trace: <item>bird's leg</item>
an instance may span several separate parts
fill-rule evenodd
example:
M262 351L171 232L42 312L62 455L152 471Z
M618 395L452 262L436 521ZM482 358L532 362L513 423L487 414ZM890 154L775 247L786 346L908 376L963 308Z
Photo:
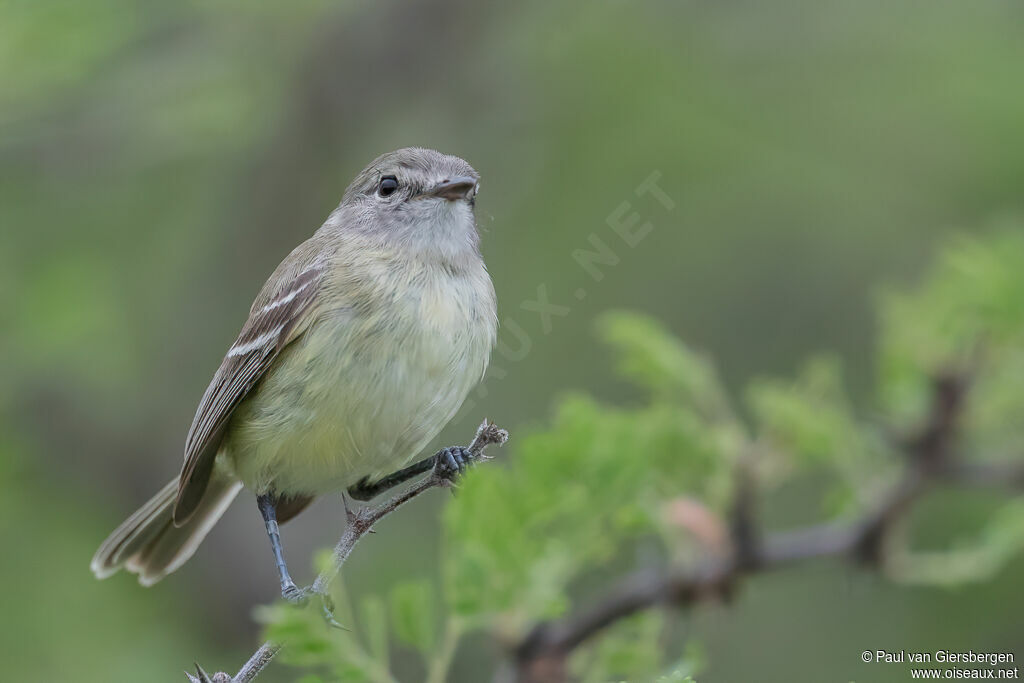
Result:
M368 477L364 477L356 484L348 488L348 493L354 500L367 501L386 491L430 470L434 464L434 457L430 457L390 474L375 482L371 483Z
M310 589L296 586L288 569L288 565L285 561L285 553L281 546L281 531L278 527L278 498L268 494L256 497L256 503L266 525L266 534L270 539L270 548L273 552L273 560L278 566L278 573L281 578L281 596L293 604L305 604L309 597ZM334 601L328 593L317 593L324 613L324 620L330 625L339 629L344 628L334 619Z
M289 574L283 552L276 514L277 498L270 494L265 494L257 497L257 503L266 526L266 530L270 541L280 579L282 597L290 602L296 603L304 600L305 596L303 591L299 589Z
M367 501L388 490L426 472L433 470L439 475L448 479L453 479L459 474L463 473L468 465L474 461L475 457L466 447L448 447L439 451L433 456L424 459L372 483L365 477L348 489L349 495L356 500Z
M258 506L265 523L268 536L270 540L277 568L279 573L282 597L287 601L294 604L306 604L311 588L299 588L291 578L284 558L276 512L278 501L276 497L270 494L257 496ZM344 628L334 619L334 604L330 595L318 592L324 617L328 624L340 628Z

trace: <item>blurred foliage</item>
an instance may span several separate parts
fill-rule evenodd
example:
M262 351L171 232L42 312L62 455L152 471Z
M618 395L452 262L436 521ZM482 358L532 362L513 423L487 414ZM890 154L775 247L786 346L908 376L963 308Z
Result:
M162 670L175 673L184 667L180 652L194 652L196 657L212 656L216 651L194 627L202 618L201 605L167 594L144 602L125 594L107 597L92 590L95 580L84 564L77 563L69 570L67 557L88 558L95 549L95 540L107 532L106 525L87 517L66 486L42 481L30 474L23 465L0 470L0 516L3 522L4 570L13 579L4 588L3 607L6 618L14 626L3 632L2 652L14 662L18 676L1 675L4 680L33 681L73 681L75 671L100 672L109 680L138 680L139 672ZM10 451L0 445L0 464L11 465ZM112 644L131 642L131 647L117 647L117 657L111 657Z
M1021 452L1024 447L1024 426L1015 414L1024 380L1024 305L1024 233L1019 222L1005 227L996 238L986 241L963 237L945 250L932 268L921 291L911 295L889 294L882 297L883 334L880 344L880 368L881 404L886 413L900 419L921 416L927 401L927 378L944 367L972 371L977 368L976 388L970 405L971 415L966 438L969 452L1006 456Z
M858 417L842 381L837 358L812 359L794 380L758 380L748 391L755 428L751 433L731 408L712 365L648 317L616 312L600 319L600 334L616 349L619 370L645 390L645 398L632 408L611 407L579 393L561 399L551 424L519 439L506 465L476 467L445 508L441 563L443 608L437 605L432 588L423 581L399 583L390 593L393 636L419 652L432 681L443 681L456 639L479 629L503 642L516 642L536 622L566 613L573 601L574 586L654 561L692 562L694 557L676 552L684 543L700 544L702 536L667 513L672 500L697 500L724 525L737 459L750 456L757 467L774 472L773 484L821 469L829 473L821 488L826 497L842 498L844 507L825 516L869 514L876 494L896 484L902 456L885 431L895 425ZM1017 421L1024 412L1024 392L1002 381L1007 362L1012 372L1024 345L1024 226L1017 225L988 239L956 239L916 291L883 297L878 409L905 420L897 425L909 431L924 416L919 409L934 378L966 364L979 375L970 393L965 445L978 452L970 436L983 425L985 445L1018 446L998 455L1021 460ZM891 579L914 584L953 585L990 579L1024 550L1024 501L994 501L988 519L974 538L948 538L946 551L914 551L912 530L885 568ZM298 644L293 663L327 666L339 680L390 681L384 606L367 596L359 634L329 635L315 614L280 607L269 613L268 637ZM649 612L623 621L574 656L574 666L583 681L653 680L667 669L682 671L683 639L671 636L669 613ZM435 632L445 634L446 645L438 647Z
M14 617L0 624L5 680L93 682L167 680L196 658L212 671L242 662L257 635L248 610L275 593L276 579L259 516L245 494L182 571L147 591L125 575L95 583L86 568L92 551L110 529L175 474L196 404L266 274L324 219L355 172L379 153L407 144L427 145L468 158L484 177L478 209L483 249L499 295L503 342L514 345L511 320L523 327L531 343L517 361L498 351L491 365L503 368L434 445L459 444L486 414L509 427L526 452L525 424L551 425L550 398L570 386L581 390L558 408L558 424L579 431L601 415L619 440L640 430L693 449L694 471L672 462L714 507L727 499L729 483L708 460L754 438L775 492L766 503L775 522L817 512L849 516L893 474L881 430L912 421L921 412L919 379L927 360L899 349L945 344L947 337L888 323L878 337L865 293L878 282L914 281L952 225L983 233L993 218L1024 214L1024 90L1019 86L1024 14L1013 0L855 3L525 2L500 5L462 0L350 2L157 2L153 0L9 0L0 6L0 373L0 539L10 551L0 570ZM757 580L724 621L701 611L686 623L705 641L710 664L701 682L757 680L768 670L793 683L862 679L853 643L927 648L970 640L1008 648L1019 644L1020 580L1004 571L989 584L946 591L899 591L825 568ZM397 515L345 567L352 594L381 596L392 667L402 681L422 676L423 613L435 613L433 649L460 635L451 680L480 681L492 666L487 649L470 646L481 624L444 625L454 598L441 595L455 569L442 572L436 496L417 515ZM1018 454L1020 421L1007 421L1023 369L1011 346L995 344L977 354L1000 354L968 426L972 458ZM612 505L578 533L644 536L633 547L584 554L607 559L594 573L694 554L693 541L667 534L650 507ZM988 495L943 498L922 522L938 539L963 538L965 552L994 520ZM568 558L534 538L527 547L551 562L528 613L553 612L589 588ZM295 574L341 523L340 503L324 501L287 526L285 543ZM639 309L659 323L637 320L610 334L624 368L649 391L615 380L605 348L592 342L592 318L607 309ZM639 245L626 248L608 226L609 213L625 201L655 227ZM570 259L595 235L622 259L596 283ZM520 303L535 299L538 284L573 311L546 331ZM670 212L632 190L655 169L676 207ZM665 488L639 471L598 487L607 492ZM509 604L528 559L511 567L491 605ZM643 339L651 326L667 328L687 339L687 351L665 334ZM752 419L756 437L737 427L731 411ZM292 681L294 672L277 666L261 678ZM364 604L357 598L352 623L361 639ZM744 403L706 391L719 381ZM995 524L993 535L1012 539L1012 524ZM842 463L826 457L830 445L844 450ZM941 303L925 325L941 327ZM527 612L500 618L512 629ZM421 588L390 591L411 578ZM904 681L895 669L877 680ZM869 406L853 420L849 405ZM832 426L821 434L812 415Z

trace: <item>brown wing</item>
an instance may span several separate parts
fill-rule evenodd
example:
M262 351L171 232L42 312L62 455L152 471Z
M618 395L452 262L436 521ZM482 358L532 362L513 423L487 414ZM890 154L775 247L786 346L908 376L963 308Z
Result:
M232 412L261 378L284 347L303 333L313 316L313 304L322 281L324 267L314 263L286 281L276 290L263 292L257 299L242 330L220 366L203 396L186 440L185 461L181 472L174 510L174 524L179 526L185 523L198 506L206 489L218 450ZM288 267L283 263L280 271Z

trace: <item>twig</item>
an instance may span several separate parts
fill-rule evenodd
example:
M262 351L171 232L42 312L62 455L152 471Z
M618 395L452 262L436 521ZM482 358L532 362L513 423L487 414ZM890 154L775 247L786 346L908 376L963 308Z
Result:
M878 505L861 519L851 523L826 523L761 537L754 523L753 505L756 501L747 461L742 461L738 473L736 497L733 508L731 557L708 562L696 568L637 572L621 580L592 606L566 618L537 624L512 650L514 671L511 677L520 683L559 683L568 679L567 660L572 651L610 625L640 611L659 606L684 607L708 599L728 598L742 577L824 557L844 557L876 569L883 565L886 539L896 523L904 517L912 504L937 480L983 485L1007 484L1014 488L1024 488L1024 466L1010 464L995 466L969 466L953 462L957 428L970 382L964 374L949 374L934 379L930 413L917 433L900 444L908 461L905 473Z
M769 571L821 557L857 557L876 533L874 523L861 522L853 525L822 524L767 536L756 548L737 549L732 558L708 563L698 568L637 572L622 579L591 607L562 620L542 623L534 627L513 652L519 672L518 681L539 683L565 680L565 659L573 650L610 625L639 611L658 606L684 607L704 600L728 598L739 580L745 576ZM889 506L904 498L901 494L890 498L871 519L888 517Z
M446 487L451 485L451 481L436 471L405 491L378 506L362 508L351 515L348 527L334 548L332 564L317 576L312 588L313 592L322 593L326 591L359 540L375 523L401 506L427 490L436 487ZM491 444L503 444L508 438L508 433L486 420L478 428L476 434L467 448L472 455L474 461L484 458L484 449Z
M332 563L318 575L312 586L312 593L327 595L330 586L357 543L381 519L424 492L435 487L448 487L452 485L451 479L435 469L432 473L408 489L379 505L363 507L354 512L348 511L348 526L334 548ZM223 681L233 683L249 683L269 664L284 645L267 641L256 651L234 677L224 673L218 673L211 678L197 666L197 675L186 674L192 683L217 683L219 675ZM508 432L485 419L478 428L474 437L467 448L474 462L489 459L485 454L485 449L491 445L503 445L508 439Z
M265 642L250 658L240 670L236 676L232 679L232 683L248 683L253 680L265 668L281 649L281 645L269 642Z

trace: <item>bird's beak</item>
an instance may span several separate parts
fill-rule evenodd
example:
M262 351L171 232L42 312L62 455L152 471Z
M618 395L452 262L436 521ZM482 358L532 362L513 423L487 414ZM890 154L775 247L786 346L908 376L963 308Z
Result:
M457 176L443 181L422 193L420 197L433 197L442 198L450 201L470 199L477 185L477 180L471 177L465 176Z

